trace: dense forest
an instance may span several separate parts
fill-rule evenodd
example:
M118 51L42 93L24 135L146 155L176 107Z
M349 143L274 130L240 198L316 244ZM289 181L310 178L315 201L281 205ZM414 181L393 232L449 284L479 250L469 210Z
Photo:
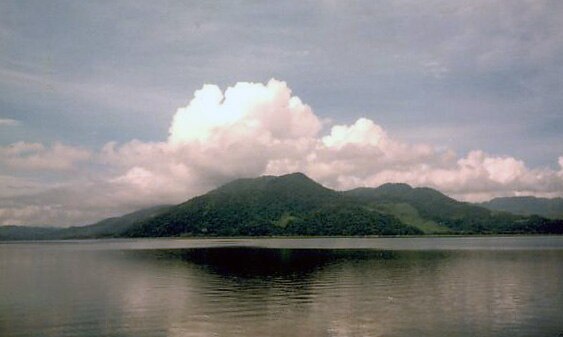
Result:
M297 173L278 177L267 176L255 179L241 179L230 183L205 195L195 198L173 208L167 212L129 228L123 235L136 237L151 236L204 235L230 236L281 235L374 235L397 234L422 234L421 229L401 223L395 216L383 214L374 209L358 204L355 200L337 192L324 187L302 174Z

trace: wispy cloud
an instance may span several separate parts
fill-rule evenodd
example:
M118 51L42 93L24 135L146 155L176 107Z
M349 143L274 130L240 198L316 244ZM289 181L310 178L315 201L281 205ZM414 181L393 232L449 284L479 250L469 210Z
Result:
M0 126L17 126L21 125L21 122L17 120L11 119L4 119L0 118Z
M32 143L18 142L0 148L0 167L21 171L32 171L36 172L47 171L66 171L74 169L77 163L83 162L89 159L91 155L89 151L76 147L68 146L60 143L56 143L49 147L39 143Z

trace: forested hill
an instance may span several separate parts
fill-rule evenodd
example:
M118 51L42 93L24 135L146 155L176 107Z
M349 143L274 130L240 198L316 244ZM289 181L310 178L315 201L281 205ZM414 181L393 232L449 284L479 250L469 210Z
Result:
M483 207L469 203L455 200L434 189L424 187L414 188L405 184L384 184L377 188L360 188L344 192L346 196L355 198L360 202L372 207L385 214L391 214L400 219L403 223L413 225L429 233L483 234L506 233L563 233L563 221L550 220L537 216L527 216L517 215L507 212L493 211Z
M422 234L419 229L402 223L392 215L386 215L360 204L340 193L322 186L301 173L295 173L278 177L268 176L252 179L243 179L237 180L204 195L185 202L154 218L131 227L124 235L137 237L152 236L200 235L234 236L247 235L377 235Z
M55 229L20 227L0 227L0 240L21 239L53 239L115 237L217 236L252 236L289 235L330 236L441 234L479 234L512 233L532 234L563 233L563 220L555 220L537 216L528 216L490 210L480 206L458 201L430 188L414 188L405 184L385 184L377 188L362 188L340 192L325 187L301 173L278 176L265 176L257 178L236 180L214 190L175 206L163 206L142 210L117 218L111 218L90 226Z

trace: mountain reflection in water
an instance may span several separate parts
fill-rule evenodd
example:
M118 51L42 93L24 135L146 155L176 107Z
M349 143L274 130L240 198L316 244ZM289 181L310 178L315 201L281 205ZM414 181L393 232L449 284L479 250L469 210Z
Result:
M9 245L0 247L0 336L451 336L557 336L561 331L560 315L563 310L561 279L563 272L563 250L422 250L412 251L365 249L321 249L234 247L134 250L78 250L54 243L23 248Z

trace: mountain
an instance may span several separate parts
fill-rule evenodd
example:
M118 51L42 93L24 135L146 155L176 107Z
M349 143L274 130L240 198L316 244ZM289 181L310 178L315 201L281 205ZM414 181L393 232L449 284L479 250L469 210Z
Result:
M537 215L519 215L487 208L453 199L432 188L414 188L405 184L385 184L376 188L361 188L340 192L325 187L301 173L279 176L265 176L257 178L236 180L207 193L175 206L160 206L142 210L119 217L107 219L89 226L54 229L7 226L0 228L0 240L17 239L52 239L122 237L214 236L300 235L319 236L395 235L445 233L462 234L523 233L529 234L550 233L563 234L563 220L548 219Z
M563 219L563 198L557 198L550 199L546 198L539 198L531 196L521 196L519 197L507 197L495 198L487 202L480 203L479 205L492 210L509 212L514 214L527 215L536 215L552 219Z
M242 179L236 180L206 194L187 201L148 221L144 221L130 228L124 234L131 237L192 235L231 236L264 235L371 235L422 234L417 228L403 224L393 216L383 214L375 210L357 204L354 200L321 185L299 172L278 177L268 176L252 179Z
M394 215L404 223L415 226L427 233L557 233L563 233L563 223L550 221L540 217L529 217L503 212L493 211L480 206L458 201L445 195L438 191L430 188L414 188L405 184L384 184L377 188L359 188L342 193L364 203L385 214Z

